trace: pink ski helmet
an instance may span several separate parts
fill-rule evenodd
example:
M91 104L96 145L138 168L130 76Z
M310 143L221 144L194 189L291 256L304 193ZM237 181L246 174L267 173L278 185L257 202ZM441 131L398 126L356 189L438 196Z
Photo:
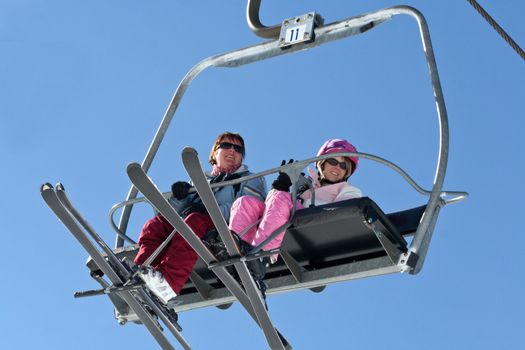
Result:
M357 152L357 150L351 143L344 139L329 139L322 145L317 154L317 156L323 155L331 153L346 152ZM353 164L352 171L346 178L353 174L357 168L359 162L359 158L355 156L347 156ZM318 165L319 161L315 164Z

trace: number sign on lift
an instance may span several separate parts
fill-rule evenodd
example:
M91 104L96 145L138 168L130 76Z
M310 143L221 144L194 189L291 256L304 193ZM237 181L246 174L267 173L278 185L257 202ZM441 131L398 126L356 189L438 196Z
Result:
M309 13L304 15L292 18L287 19L282 22L280 35L279 42L279 47L286 47L302 42L308 41L313 39L313 32L316 19L317 18L315 13Z
M306 30L306 24L290 28L288 28L286 32L285 45L291 45L297 42L300 42L304 40L304 38Z

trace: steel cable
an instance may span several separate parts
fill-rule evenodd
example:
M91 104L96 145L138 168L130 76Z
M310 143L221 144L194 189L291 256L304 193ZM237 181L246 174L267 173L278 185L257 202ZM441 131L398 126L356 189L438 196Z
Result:
M467 0L478 12L501 36L521 57L521 58L525 60L525 52L521 48L503 29L475 0Z

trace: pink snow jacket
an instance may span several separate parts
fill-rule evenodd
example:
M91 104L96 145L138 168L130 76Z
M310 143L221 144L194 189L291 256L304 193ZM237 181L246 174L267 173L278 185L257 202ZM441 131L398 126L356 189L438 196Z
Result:
M346 181L334 184L322 186L319 181L317 175L311 168L307 168L315 191L315 204L316 206L350 199L362 197L362 193L361 190L353 186ZM302 200L302 205L307 208L311 205L311 191L307 190L299 196Z

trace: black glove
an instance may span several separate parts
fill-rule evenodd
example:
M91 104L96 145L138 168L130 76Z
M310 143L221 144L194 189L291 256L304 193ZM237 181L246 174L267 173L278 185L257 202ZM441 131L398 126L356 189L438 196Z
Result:
M272 188L276 190L288 192L292 184L290 177L285 173L283 172L279 172L278 177L272 183ZM285 165L287 161L283 160L281 164L281 166ZM294 159L290 159L288 163L293 163Z
M174 183L173 183L171 188L173 196L174 197L179 200L185 199L191 187L191 185L187 182L182 181L178 181Z
M185 208L182 212L183 217L185 217L192 213L197 212L202 213L207 215L208 214L205 207L203 203L199 202L198 203L194 203L190 204L187 208Z

